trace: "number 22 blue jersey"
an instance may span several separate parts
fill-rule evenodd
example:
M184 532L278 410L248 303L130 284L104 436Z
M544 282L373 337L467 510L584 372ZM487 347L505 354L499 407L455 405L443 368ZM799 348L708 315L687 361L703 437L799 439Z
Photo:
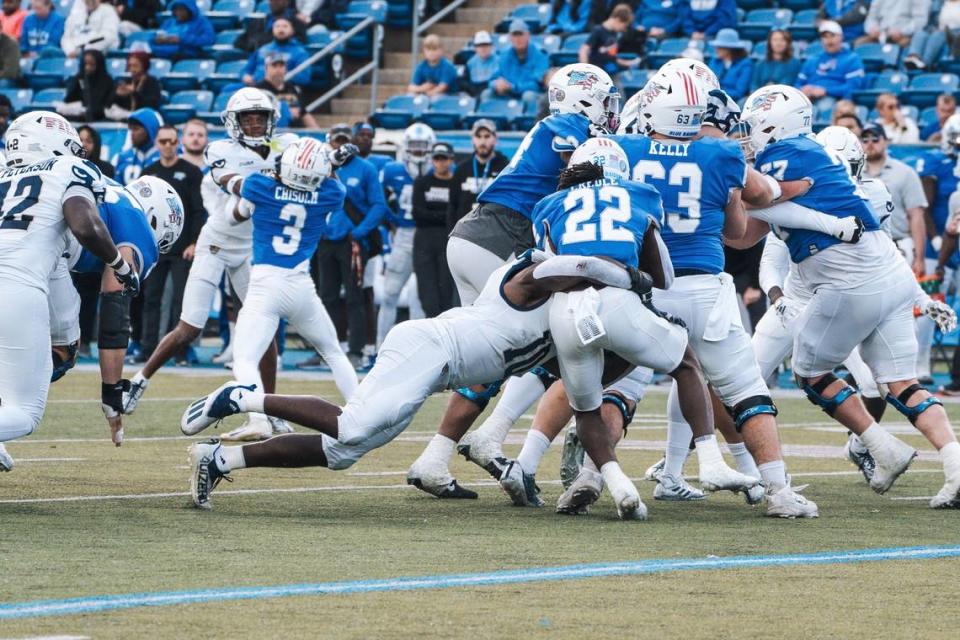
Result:
M855 216L861 219L867 231L876 231L880 229L880 223L869 203L851 179L843 165L828 154L826 150L811 136L798 136L773 143L764 148L756 159L756 166L760 172L770 175L780 181L790 181L808 178L814 182L807 193L790 201L819 212L841 218ZM780 228L778 234L788 246L792 260L798 263L816 253L842 242L834 237L816 231Z
M293 269L307 262L314 253L324 230L328 214L342 208L345 195L345 187L336 178L326 178L314 192L308 192L291 189L272 177L260 174L253 174L244 179L240 196L256 206L252 215L253 231L253 249L252 264L265 264L289 269Z
M723 270L725 261L722 233L725 220L725 209L732 189L743 189L747 170L746 161L737 143L729 140L708 137L688 142L662 141L636 135L609 136L626 151L634 180L642 182L653 187L661 194L665 219L662 234L676 272L716 274Z
M117 248L130 247L136 256L141 280L145 279L156 264L159 257L157 243L144 212L132 201L124 190L118 186L107 186L103 203L98 206L100 216ZM86 249L82 249L76 263L72 265L71 270L80 273L101 273L105 264Z
M610 179L575 186L549 195L537 204L533 212L534 229L542 248L548 235L558 255L604 256L614 259L628 266L639 267L639 256L644 236L652 220L659 228L664 217L660 196L655 189L645 184L633 182L618 183Z

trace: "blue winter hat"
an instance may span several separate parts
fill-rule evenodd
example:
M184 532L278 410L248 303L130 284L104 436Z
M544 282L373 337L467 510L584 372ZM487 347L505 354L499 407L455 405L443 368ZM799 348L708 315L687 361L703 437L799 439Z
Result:
M739 49L747 51L750 49L751 43L745 40L741 40L736 29L730 28L725 28L718 31L716 38L709 44L715 48Z

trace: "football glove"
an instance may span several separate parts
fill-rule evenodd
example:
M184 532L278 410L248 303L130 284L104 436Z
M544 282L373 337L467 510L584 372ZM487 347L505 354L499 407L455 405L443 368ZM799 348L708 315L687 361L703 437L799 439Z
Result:
M845 243L853 244L859 242L865 229L863 221L856 217L849 217L845 218L837 218L835 226L833 236Z
M958 321L956 313L952 307L944 302L933 299L929 299L922 308L922 312L935 322L941 333L946 334L950 333L956 329Z
M791 330L793 324L800 315L802 311L802 307L794 300L785 296L781 296L774 304L774 310L783 327L788 330Z
M359 152L358 146L349 143L341 145L338 149L332 151L329 156L331 164L335 167L340 167L347 163L351 158Z
M725 134L729 134L732 129L740 120L741 110L737 104L727 93L720 89L715 89L708 92L707 107L702 123L715 127Z
M630 290L639 296L644 303L650 302L652 298L653 279L648 273L633 267L628 267L627 270L630 277L631 285Z

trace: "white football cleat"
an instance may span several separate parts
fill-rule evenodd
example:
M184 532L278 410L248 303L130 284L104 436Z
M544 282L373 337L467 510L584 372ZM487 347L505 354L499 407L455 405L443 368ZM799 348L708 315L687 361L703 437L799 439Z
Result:
M707 499L704 492L692 486L682 478L677 478L671 475L663 473L659 477L659 482L654 491L653 496L655 500L668 501L701 501Z
M947 478L945 484L937 494L931 500L929 504L930 508L939 509L945 509L949 508L956 509L960 509L960 475L953 478Z
M149 380L138 375L131 379L130 388L122 393L122 405L123 409L122 413L126 415L132 415L136 409L149 384Z
M478 499L478 493L462 487L450 473L446 466L442 464L434 464L418 459L413 464L408 471L406 480L407 484L436 497L443 499Z
M875 462L874 474L870 480L870 486L877 494L882 494L890 489L898 477L906 471L918 453L914 448L902 441L891 436L889 444L870 452Z
M510 498L515 506L543 507L545 503L539 496L540 491L536 484L534 475L526 474L518 462L514 460L509 462L502 474L499 482L501 487Z
M286 420L270 416L267 416L269 422L271 426L272 435L281 435L293 433L295 432Z
M0 472L11 472L15 465L14 460L7 451L4 445L0 442Z
M764 487L758 483L757 485L742 493L747 504L752 506L762 503L765 493Z
M191 403L181 417L181 430L186 435L194 435L225 418L231 415L241 413L238 403L244 392L256 390L256 385L244 386L232 381L226 383L210 394Z
M661 476L664 472L666 462L665 457L659 460L647 469L644 474L644 480L655 482L659 482Z
M467 460L479 466L489 473L495 480L500 480L503 472L509 462L504 455L500 443L480 431L480 429L469 433L461 439L457 447L457 452Z
M610 487L617 508L619 520L646 520L648 513L646 508L635 488L631 486L632 491L628 490L623 492L617 491L620 495L615 495L613 487Z
M817 504L806 499L790 486L786 485L777 491L766 491L765 496L767 506L765 515L769 517L794 518L815 518L819 516Z
M242 425L228 432L223 433L218 436L221 440L231 442L253 442L266 440L273 436L273 428L270 421L261 416L260 418L249 417Z
M876 464L872 456L868 450L857 435L850 433L848 439L844 446L844 455L860 470L868 484L869 484L873 476Z
M590 469L581 468L580 472L571 484L558 500L556 507L556 513L570 515L577 515L586 514L589 508L601 495L604 485L603 479L601 474Z
M724 490L739 492L746 491L760 483L759 478L745 475L731 468L721 461L716 464L706 465L700 464L699 481L703 490L713 492Z
M212 506L210 500L210 494L222 479L232 481L227 472L222 471L219 464L226 466L221 453L222 446L218 440L212 439L205 442L192 444L188 450L191 469L191 481L190 486L193 503L198 508L209 510Z

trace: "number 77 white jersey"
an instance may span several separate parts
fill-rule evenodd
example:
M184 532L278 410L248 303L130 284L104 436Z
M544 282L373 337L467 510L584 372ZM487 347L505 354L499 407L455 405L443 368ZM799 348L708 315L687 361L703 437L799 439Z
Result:
M95 203L105 190L102 174L92 162L78 158L61 156L29 165L0 171L0 277L0 283L17 283L34 287L48 293L48 281L67 245L67 227L62 208L63 202L72 197L84 197Z
M655 140L639 135L609 136L626 151L631 170L631 178L654 187L662 197L665 220L662 236L670 254L674 269L713 274L721 272L724 266L724 257L722 231L725 219L725 208L733 190L744 188L748 166L739 145L734 141L715 138L704 138L688 142Z

